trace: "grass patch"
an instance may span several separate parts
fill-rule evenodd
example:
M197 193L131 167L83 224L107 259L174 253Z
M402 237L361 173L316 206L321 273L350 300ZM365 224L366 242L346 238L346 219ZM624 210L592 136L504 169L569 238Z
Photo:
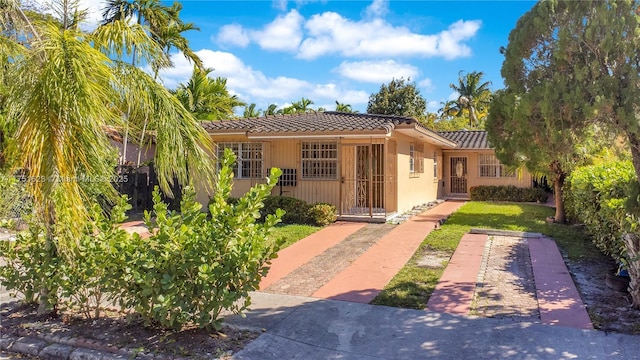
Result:
M580 228L570 225L550 224L545 222L546 217L554 215L554 210L544 206L528 204L481 202L468 202L452 215L440 229L432 232L427 236L411 259L390 282L377 297L372 300L372 304L418 309L424 309L445 268L431 268L419 266L418 261L426 255L436 253L449 259L457 247L462 236L472 228L480 228L535 232L541 233L555 239L560 249L564 251L571 260L597 259L601 255L588 236L582 232Z
M284 237L285 241L281 248L283 249L306 237L315 232L321 229L322 227L308 225L286 224L279 224L273 228L273 230L269 237L272 240Z

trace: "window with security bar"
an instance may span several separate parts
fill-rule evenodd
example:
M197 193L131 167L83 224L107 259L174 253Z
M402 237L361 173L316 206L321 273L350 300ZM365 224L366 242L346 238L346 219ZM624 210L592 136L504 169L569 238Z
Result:
M236 156L236 162L233 167L234 177L238 179L254 179L264 177L263 164L263 144L259 142L222 142L217 144L217 155L220 160L224 154L224 150L227 148L232 150Z
M424 161L423 146L412 143L410 144L409 159L409 167L410 173L415 174L424 173Z
M510 171L503 165L499 161L494 154L479 154L479 177L490 177L494 178L505 177L515 177L515 171Z
M338 155L337 142L302 142L301 147L301 159L302 163L301 176L302 179L310 179L333 180L337 179L338 169Z

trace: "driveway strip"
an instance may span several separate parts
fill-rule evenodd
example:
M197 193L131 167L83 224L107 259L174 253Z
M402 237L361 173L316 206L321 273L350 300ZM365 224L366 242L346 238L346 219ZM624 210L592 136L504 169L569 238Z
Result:
M367 225L363 223L337 222L313 234L280 251L277 258L273 260L268 275L261 280L260 289L265 289L267 288L316 256L347 238L350 235Z
M584 304L559 251L555 242L547 237L529 238L529 249L531 256L540 312L540 317L543 324L556 325L586 329L594 329Z
M439 220L446 218L464 204L464 202L447 201L414 217L399 225L387 234L348 267L337 275L314 293L313 297L347 301L365 303L371 301L410 259L425 238L435 227Z

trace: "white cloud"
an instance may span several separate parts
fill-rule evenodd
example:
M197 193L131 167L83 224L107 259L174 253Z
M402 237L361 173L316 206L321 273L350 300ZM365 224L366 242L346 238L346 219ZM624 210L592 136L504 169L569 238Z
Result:
M457 100L459 98L460 94L456 91L454 91L448 96L447 100L450 101Z
M310 60L326 55L337 54L348 57L378 57L401 56L417 56L426 57L441 56L448 59L471 55L471 49L462 42L474 37L482 22L476 20L470 21L461 20L451 25L448 29L432 35L426 35L413 33L407 28L403 26L394 26L379 18L371 20L353 21L333 12L326 12L311 17L304 25L310 35L301 43L297 56L300 58Z
M436 113L441 107L439 102L435 101L431 101L427 102L427 109L429 112Z
M217 42L223 44L228 44L237 46L242 47L246 47L250 41L248 33L244 29L241 25L237 24L230 24L228 25L224 25L220 30L217 37Z
M382 17L388 13L389 9L389 0L374 0L365 10L365 15L370 18L378 18Z
M308 81L284 76L270 77L246 64L232 53L204 49L196 52L202 60L205 67L214 69L210 76L219 76L227 78L228 89L233 93L237 94L244 100L257 103L281 103L298 99L303 96L317 102L332 102L336 100L354 105L367 103L369 95L366 91L347 89L333 83L315 84ZM171 57L176 67L161 71L161 76L165 85L169 88L175 88L179 83L187 81L191 74L193 66L180 54L175 54Z
M273 7L282 11L285 11L287 8L288 1L286 0L273 0Z
M284 16L278 16L275 20L268 24L261 30L250 31L250 36L252 40L259 44L261 48L269 50L278 50L289 51L297 49L302 39L302 24L304 19L296 10L292 10Z
M261 29L253 29L245 30L238 26L233 28L222 27L217 39L226 39L229 32L239 35L237 45L246 46L246 35L263 49L279 51L295 51L297 58L311 60L324 56L335 55L353 58L387 58L395 56L414 57L442 57L449 60L471 55L471 48L464 43L473 38L482 25L480 20L460 20L452 24L445 30L431 34L423 34L415 33L405 26L395 26L381 18L388 10L388 0L375 0L365 9L365 19L356 21L345 17L335 12L326 12L314 15L307 20L295 9L280 15Z
M99 24L102 19L102 14L107 2L106 0L79 0L79 10L87 10L87 18L80 26L82 29L89 30L95 29ZM33 0L33 3L49 14L55 14L55 10L58 6L57 1L49 0Z
M362 82L377 83L384 83L396 78L414 78L418 76L419 72L418 68L409 64L399 63L393 60L388 60L384 61L377 61L343 62L334 70L344 77Z
M418 87L422 88L424 91L428 92L433 91L435 87L434 86L432 80L429 78L425 78L417 83Z

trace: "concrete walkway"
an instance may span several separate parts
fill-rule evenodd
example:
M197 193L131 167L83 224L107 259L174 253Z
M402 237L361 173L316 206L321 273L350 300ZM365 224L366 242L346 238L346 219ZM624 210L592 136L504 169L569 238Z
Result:
M439 221L447 217L461 206L463 202L448 201L415 216L400 225L351 223L339 222L325 228L281 251L273 262L271 269L260 285L261 291L281 294L310 296L316 298L340 300L367 303L371 301L410 259L424 239L436 226Z
M252 309L245 318L235 316L227 319L227 323L243 328L263 329L264 333L231 358L239 360L326 359L355 359L362 360L435 358L440 359L604 359L637 359L640 352L640 337L627 335L526 322L516 322L506 319L472 318L465 316L419 310L403 309L341 301L263 293L252 293Z
M554 241L539 234L494 230L473 229L472 233L464 235L427 304L427 310L454 314L469 315L474 301L477 310L482 310L482 315L492 317L506 317L520 321L524 320L582 329L594 329L589 316L561 255Z

